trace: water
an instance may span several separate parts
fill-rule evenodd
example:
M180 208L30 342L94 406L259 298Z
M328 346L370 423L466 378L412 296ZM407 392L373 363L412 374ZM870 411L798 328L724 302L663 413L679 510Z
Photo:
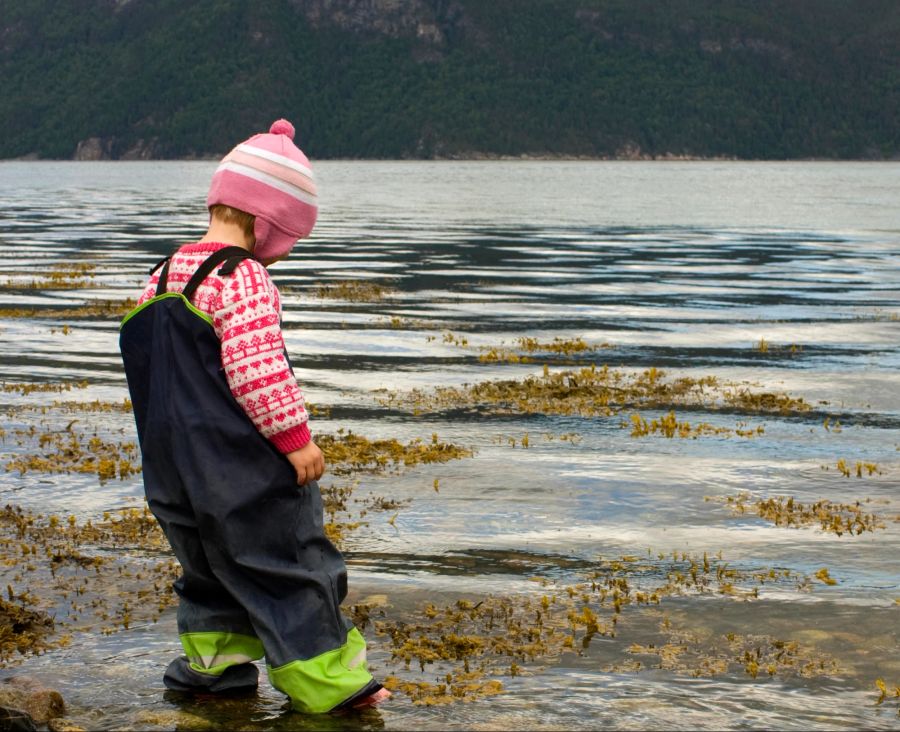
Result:
M332 412L313 421L314 433L350 429L369 438L430 439L431 434L476 449L476 457L361 478L358 494L411 500L396 512L371 512L343 544L351 573L351 603L374 592L389 596L388 618L407 619L425 602L547 592L534 578L578 582L597 562L627 555L650 557L663 580L671 552L717 555L742 571L784 570L808 576L825 566L838 584L775 582L749 601L720 594L667 598L659 607L627 609L617 637L595 640L587 650L525 665L530 675L503 678L504 694L462 705L416 706L399 693L389 706L358 721L361 727L401 729L584 728L897 728L897 703L876 704L875 678L900 684L899 604L900 336L900 165L849 163L470 162L442 163L327 162L316 165L323 195L315 236L271 270L284 295L286 341L308 399ZM136 297L151 263L203 232L205 191L214 164L198 163L0 163L1 307L74 307L85 301ZM678 416L729 428L741 419L766 430L760 437L634 438L616 417L491 414L452 409L416 416L379 405L376 390L408 390L540 374L545 363L553 370L605 364L631 372L655 366L674 376L716 376L801 396L815 407L808 413L753 415L692 410ZM282 698L264 683L257 699L219 707L177 704L162 695L161 667L178 650L172 609L158 621L113 634L75 633L72 644L3 672L33 674L63 691L73 716L97 728L186 726L186 711L194 724L314 729L340 728L350 722L283 712ZM64 398L121 400L126 394L113 318L78 319L0 318L0 382L89 380ZM646 644L664 615L700 638L723 638L729 633L793 640L836 659L840 670L826 675L749 675L736 665L710 679L663 668L623 669L631 643ZM75 513L82 520L140 501L140 477L99 484L95 476L0 473L0 500L45 512ZM706 496L733 496L745 490L755 498L790 495L800 502L873 500L864 506L885 518L885 529L850 537L777 526L752 514L736 517ZM528 364L482 363L478 351L523 336L573 338L610 346L568 360L545 355ZM66 258L97 263L91 287L67 290L11 289ZM320 298L317 286L345 280L370 280L395 290L381 301L361 303ZM30 418L12 408L49 397L3 393L0 398L10 429ZM395 673L387 639L367 630L377 674ZM878 474L846 478L835 469L838 458L878 464ZM131 416L102 415L103 430L131 434ZM466 349L442 338L447 331L468 338ZM4 461L24 449L6 440Z

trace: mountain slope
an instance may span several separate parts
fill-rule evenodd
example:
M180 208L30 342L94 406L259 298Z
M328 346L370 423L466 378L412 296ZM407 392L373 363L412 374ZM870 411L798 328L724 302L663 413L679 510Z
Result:
M893 0L762 0L750 4L739 0L495 0L211 0L84 0L74 4L47 0L0 0L0 157L175 157L216 155L283 115L297 124L303 146L312 157L415 157L535 154L605 156L657 155L732 156L744 158L879 158L900 155L900 4Z

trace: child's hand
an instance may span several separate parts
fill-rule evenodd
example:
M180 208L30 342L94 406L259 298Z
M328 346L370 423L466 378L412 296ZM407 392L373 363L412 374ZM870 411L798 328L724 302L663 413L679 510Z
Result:
M325 464L322 450L311 440L305 445L299 449L286 454L286 456L296 471L298 485L303 485L313 480L318 480L325 471Z

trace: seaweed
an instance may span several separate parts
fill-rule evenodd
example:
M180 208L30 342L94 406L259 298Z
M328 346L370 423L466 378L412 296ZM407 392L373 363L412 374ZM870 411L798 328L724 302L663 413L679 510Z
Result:
M532 363L535 355L554 356L570 361L579 356L601 349L609 349L615 347L608 343L590 344L581 337L569 338L554 337L552 341L541 341L535 337L523 336L516 339L512 346L507 346L502 340L497 346L480 346L478 360L483 363ZM443 343L465 348L469 347L468 337L460 336L448 331L442 336ZM427 340L436 340L436 336L429 336Z
M702 435L730 436L734 435L746 438L752 438L765 434L765 428L761 425L750 429L745 421L740 423L734 428L719 427L703 422L692 424L686 420L679 422L674 411L658 418L653 418L649 423L642 415L635 413L630 417L631 437L644 437L652 435L659 435L670 439L675 437L695 439ZM621 426L626 429L630 424L624 421Z
M653 367L637 373L593 365L575 370L552 371L544 365L542 374L528 376L520 380L507 379L486 381L455 387L438 387L430 391L417 389L407 392L379 390L376 399L384 407L409 410L414 414L432 413L448 409L471 409L499 413L574 415L585 417L611 416L626 409L691 407L712 410L727 409L739 412L758 413L799 414L812 409L804 399L783 393L752 390L747 383L724 382L715 376L669 378L665 372Z
M30 438L36 442L40 452L17 455L5 463L5 471L18 471L20 475L30 472L55 473L79 473L96 474L101 483L118 477L121 481L141 472L138 446L133 440L106 440L95 433L89 436L74 428L77 420L72 420L63 430L46 429L38 433L34 428L14 430L13 434L20 438Z
M53 633L55 623L50 615L32 607L27 595L15 595L10 589L8 601L0 598L0 665L8 661L16 654L40 653L48 648L47 637Z
M711 637L680 629L669 624L662 629L667 637L662 645L646 645L632 644L628 649L629 655L656 656L657 661L648 667L686 674L695 677L712 677L740 669L755 680L761 674L769 675L809 677L839 675L839 666L833 657L807 649L798 642L781 640L768 635L747 635L731 632Z
M123 317L137 305L137 300L129 298L120 300L91 300L75 307L30 307L0 308L0 318L47 319L53 319L57 320L65 318L77 319L98 318L119 319Z
M847 478L851 477L851 472L855 472L858 478L863 478L863 470L869 476L881 472L877 464L865 461L856 461L855 465L852 469L844 458L839 458L836 465L838 471ZM823 469L828 469L828 466L823 466Z
M895 684L891 690L889 690L887 685L882 677L875 680L874 684L879 693L879 695L875 702L876 705L882 705L887 698L900 700L900 685ZM900 716L900 701L898 701L898 716Z
M95 264L86 262L65 262L56 264L42 279L33 279L26 281L21 280L17 274L5 273L7 277L5 286L10 289L30 289L49 290L76 289L95 286L94 278Z
M181 572L171 556L165 538L148 509L126 508L105 513L102 520L79 523L74 516L38 515L8 504L0 513L0 560L9 598L53 611L56 630L98 631L107 634L131 627L137 622L155 621L164 610L176 602L172 582ZM48 628L43 648L68 644L69 634L48 639L53 628ZM15 587L29 587L28 592L17 592Z
M851 536L886 528L883 518L874 512L864 511L864 502L858 501L852 504L834 503L825 498L807 505L790 497L775 496L765 499L755 499L748 493L741 493L736 496L718 497L705 497L706 501L721 502L726 504L731 510L734 517L752 513L779 526L790 527L817 526L824 532L834 534L839 537L844 535Z
M324 453L330 470L337 475L346 475L358 470L381 471L391 468L397 469L400 465L408 467L424 463L438 463L473 456L473 449L439 441L437 434L433 434L430 443L417 438L410 441L404 445L395 439L370 440L363 436L341 429L335 434L317 434L316 443Z
M565 584L537 577L542 593L461 598L443 605L428 602L409 620L375 620L376 633L387 638L396 672L388 677L387 687L405 693L416 704L432 705L477 699L502 692L502 678L528 674L530 665L552 663L568 653L586 655L596 638L616 639L630 612L642 612L660 605L667 597L697 593L737 601L755 600L762 585L796 581L799 589L808 589L809 578L784 570L741 571L706 553L701 558L675 552L669 562L664 555L644 561L632 556L602 562L579 583ZM659 659L652 667L705 676L721 674L740 667L754 679L759 673L804 676L834 675L839 671L834 658L803 649L798 642L765 636L744 636L732 633L705 638L676 627L666 618L659 629L666 636L663 644L630 644L609 671L638 671L651 666L628 656L653 655ZM429 668L432 679L416 678L413 663L421 675ZM358 617L370 622L370 607Z
M315 293L317 297L324 299L336 299L354 302L375 302L395 293L395 289L375 282L358 280L345 280L321 285L316 288Z
M89 385L89 381L83 380L75 382L4 382L0 383L0 391L7 393L17 393L24 396L37 392L39 393L54 392L59 393L76 389L84 389Z

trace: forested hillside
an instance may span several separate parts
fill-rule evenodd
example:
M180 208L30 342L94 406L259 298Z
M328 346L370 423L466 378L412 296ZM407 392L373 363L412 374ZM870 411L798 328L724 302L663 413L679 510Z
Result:
M184 157L218 155L281 115L297 125L299 142L311 157L423 158L521 154L625 157L674 155L755 158L892 158L900 153L900 3L895 0L428 0L83 0L0 0L0 157L93 158Z

